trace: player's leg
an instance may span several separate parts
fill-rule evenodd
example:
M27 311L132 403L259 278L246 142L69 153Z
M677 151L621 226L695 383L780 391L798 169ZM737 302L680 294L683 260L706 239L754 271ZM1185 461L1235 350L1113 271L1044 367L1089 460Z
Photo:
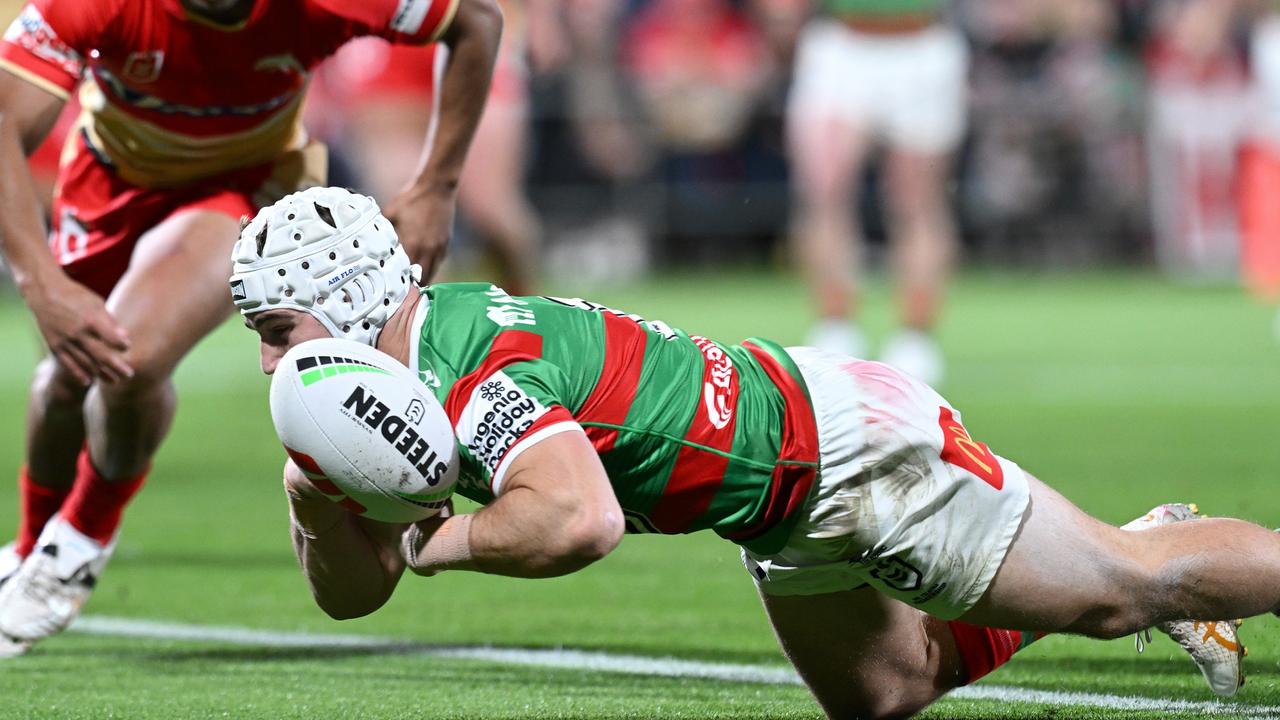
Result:
M810 595L867 583L886 595L938 617L961 620L967 625L1047 632L1076 632L1108 637L1150 627L1163 620L1238 618L1250 608L1237 607L1220 615L1206 611L1206 602L1164 608L1164 614L1133 611L1136 592L1173 594L1139 571L1156 554L1138 555L1170 530L1221 521L1201 520L1163 524L1170 519L1142 518L1119 530L1092 519L968 434L956 410L928 386L884 364L843 358L808 348L789 348L811 391L820 439L822 469L816 490L785 548L769 556L743 555L756 584L775 595ZM1203 657L1215 648L1187 648L1219 695L1235 692L1231 679L1240 677L1238 656ZM1254 540L1275 548L1269 562L1276 564L1280 540L1260 528L1233 521L1225 527L1245 526ZM1234 543L1221 543L1213 552L1240 552ZM1235 557L1236 565L1250 566L1250 557ZM968 633L981 648L982 633Z
M863 169L874 138L864 92L859 91L857 78L850 76L849 31L835 23L818 20L803 33L797 59L792 97L788 103L786 123L787 146L793 181L793 242L817 305L819 320L810 335L809 344L855 356L866 356L866 344L861 332L849 320L857 312L856 280L861 250L861 231L855 217ZM853 70L868 71L853 64Z
M882 356L885 361L931 384L939 382L943 374L943 359L932 338L933 330L941 311L947 278L953 263L956 248L955 231L947 188L951 169L950 154L921 152L895 147L888 152L885 175L892 239L892 259L901 328L886 344Z
M226 213L210 210L190 210L173 215L140 238L129 269L108 299L108 308L134 340L126 356L136 373L131 379L115 384L96 383L86 397L85 416L88 456L93 467L108 482L139 476L149 468L150 460L170 426L176 404L171 376L177 365L193 346L226 318L232 307L225 282L230 273L230 249L238 235L238 221Z
M133 339L125 360L136 370L132 379L114 384L97 383L88 391L84 406L86 444L77 459L75 486L59 512L60 518L46 526L33 553L0 592L0 632L15 639L37 640L61 629L77 614L108 558L123 509L142 484L153 454L169 428L175 404L170 374L192 346L226 317L232 307L226 285L231 245L237 237L238 222L226 213L209 210L188 210L173 215L142 236L134 252L131 265L108 299L108 308ZM41 582L50 576L62 582Z
M517 69L506 68L505 73L495 78L493 90L475 134L459 188L459 202L468 218L485 239L498 266L500 284L512 295L527 295L533 292L537 271L536 251L540 227L539 221L523 190L524 165L527 141L527 102Z
M885 191L901 330L886 342L881 358L932 385L943 376L943 358L931 335L942 306L945 285L956 249L955 229L948 188L951 175L953 153L963 137L966 110L967 56L963 40L951 29L939 26L899 39L889 69L895 71L897 90L889 100L889 146L885 166Z
M804 596L772 596L761 592L761 597L781 647L827 715L834 718L881 718L910 716L965 681L966 672L954 639L945 622L866 587L855 590Z
M20 503L19 522L14 548L18 557L25 558L33 549L36 539L48 521L58 510L71 490L75 479L76 458L84 442L83 402L88 389L49 355L37 366L31 389L26 419L27 435L26 464L19 472Z
M134 228L160 219L154 200L144 192L127 186L104 167L81 145L78 153L60 169L59 191L54 203L51 228L51 250L69 277L105 299L126 270L138 233ZM19 527L13 548L18 559L27 557L44 527L64 502L75 480L77 457L84 443L83 402L88 388L50 356L35 369L26 419L26 465L19 471Z
M1139 532L1126 532L1090 517L1043 483L1028 476L1031 498L1021 526L991 584L975 605L962 616L966 622L1024 629L1078 633L1101 638L1116 638L1166 621L1190 618L1227 619L1264 614L1280 607L1280 534L1243 521L1215 518L1166 525Z

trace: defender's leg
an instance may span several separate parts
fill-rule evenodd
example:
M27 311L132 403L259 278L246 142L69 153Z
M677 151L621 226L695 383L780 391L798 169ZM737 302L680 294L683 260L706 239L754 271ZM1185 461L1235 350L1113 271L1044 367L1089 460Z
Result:
M173 215L140 238L129 269L108 299L108 308L133 340L125 358L135 372L131 379L114 383L98 382L88 391L84 406L86 444L76 462L75 486L56 519L45 527L34 552L0 590L0 633L24 641L36 640L63 629L87 599L96 578L106 564L123 509L141 485L149 464L173 417L175 401L170 377L179 360L229 313L231 305L226 282L230 272L230 249L238 233L236 220L226 214L209 210L189 210Z

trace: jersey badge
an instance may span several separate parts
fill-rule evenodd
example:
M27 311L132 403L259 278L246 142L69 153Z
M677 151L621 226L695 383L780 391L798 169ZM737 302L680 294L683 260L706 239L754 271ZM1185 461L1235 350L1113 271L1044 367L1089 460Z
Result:
M131 82L140 84L153 82L158 79L164 62L165 54L163 50L152 50L150 51L136 51L129 54L123 67L122 73L125 79Z

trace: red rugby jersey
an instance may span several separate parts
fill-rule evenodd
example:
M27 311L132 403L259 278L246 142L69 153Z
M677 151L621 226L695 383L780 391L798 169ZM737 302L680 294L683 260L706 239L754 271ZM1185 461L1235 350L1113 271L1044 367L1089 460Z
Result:
M424 44L438 39L451 21L459 0L257 0L249 18L234 26L221 26L189 14L178 0L31 0L7 31L0 45L0 66L63 98L81 83L82 124L92 147L128 181L143 187L164 187L184 184L232 170L264 163L306 142L298 114L310 70L350 38L373 34L397 43Z

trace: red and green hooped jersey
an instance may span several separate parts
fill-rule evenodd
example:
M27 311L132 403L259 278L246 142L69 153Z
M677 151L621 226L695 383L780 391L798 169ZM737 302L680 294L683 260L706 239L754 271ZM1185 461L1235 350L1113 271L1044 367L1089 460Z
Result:
M812 485L817 466L817 435L811 406L799 370L781 347L762 339L729 346L579 299L512 297L498 287L474 282L428 286L415 317L409 366L440 400L457 433L461 462L458 493L484 504L493 499L513 458L544 437L581 428L599 454L632 532L684 533L708 528L760 554L780 550Z

